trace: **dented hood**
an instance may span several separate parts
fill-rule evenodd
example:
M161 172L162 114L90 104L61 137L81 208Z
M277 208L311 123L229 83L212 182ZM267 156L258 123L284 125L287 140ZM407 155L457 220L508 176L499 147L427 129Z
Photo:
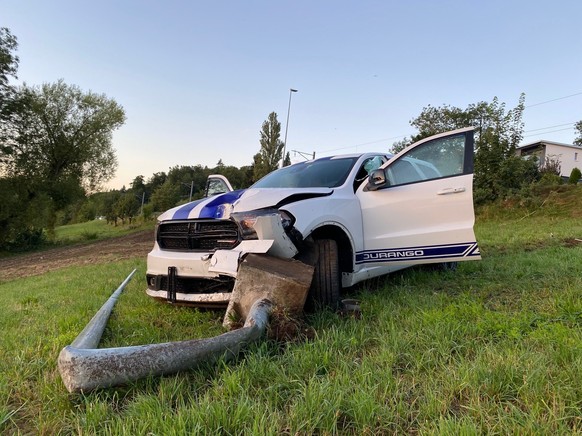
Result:
M272 207L280 207L294 202L316 197L329 196L334 190L329 188L266 188L252 189L234 191L194 201L169 210L158 217L159 221L203 218L226 219L234 212L241 212Z

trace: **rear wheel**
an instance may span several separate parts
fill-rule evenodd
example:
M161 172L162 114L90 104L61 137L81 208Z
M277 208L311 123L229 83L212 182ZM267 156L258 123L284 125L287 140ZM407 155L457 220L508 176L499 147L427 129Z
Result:
M308 297L308 306L324 306L336 309L339 303L341 288L341 281L339 265L339 258L338 249L336 241L329 239L315 240L315 266L314 274Z

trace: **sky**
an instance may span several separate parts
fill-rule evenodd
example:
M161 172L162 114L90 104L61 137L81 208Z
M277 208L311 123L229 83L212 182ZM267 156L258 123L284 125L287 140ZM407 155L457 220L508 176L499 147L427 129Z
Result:
M461 108L497 97L509 109L516 106L521 93L525 93L524 144L542 139L571 144L577 135L572 125L582 119L582 2L578 0L550 1L528 0L358 0L270 0L180 0L108 0L92 1L0 0L0 27L7 27L18 39L18 84L37 85L63 80L68 84L112 98L124 108L127 122L112 135L118 161L117 174L105 187L119 189L139 175L147 178L178 165L199 165L214 167L218 162L239 167L250 164L259 150L260 128L271 112L276 112L293 162L316 153L316 157L366 151L388 151L394 142L416 133L410 122L427 106L453 105Z

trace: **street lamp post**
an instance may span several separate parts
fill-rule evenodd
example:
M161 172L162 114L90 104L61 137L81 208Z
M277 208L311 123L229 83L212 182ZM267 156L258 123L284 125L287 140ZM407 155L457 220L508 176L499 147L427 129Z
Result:
M290 88L289 93L288 111L287 113L286 126L285 130L284 143L283 153L281 161L281 168L284 166L285 156L287 141L287 137L289 121L290 110L292 93L297 92L297 90L295 89Z

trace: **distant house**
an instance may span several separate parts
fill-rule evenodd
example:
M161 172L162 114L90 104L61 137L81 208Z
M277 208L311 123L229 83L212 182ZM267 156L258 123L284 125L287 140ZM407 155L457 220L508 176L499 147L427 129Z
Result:
M559 161L561 168L561 177L568 178L573 168L576 167L582 170L582 147L574 145L542 140L531 143L522 145L517 148L516 153L519 156L527 157L536 159L539 165L543 165L546 161L546 158Z

